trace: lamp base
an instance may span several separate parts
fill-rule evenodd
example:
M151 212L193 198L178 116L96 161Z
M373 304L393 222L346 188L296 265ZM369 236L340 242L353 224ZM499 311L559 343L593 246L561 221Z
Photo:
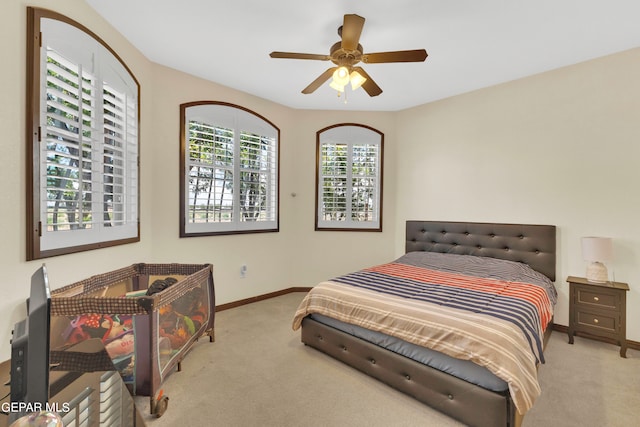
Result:
M586 277L588 281L598 283L604 283L608 282L608 272L606 267L603 263L597 262L591 262L587 268Z

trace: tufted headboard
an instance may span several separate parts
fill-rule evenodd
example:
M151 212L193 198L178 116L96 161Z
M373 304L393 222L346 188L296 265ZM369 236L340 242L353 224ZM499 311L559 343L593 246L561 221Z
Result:
M406 224L406 252L422 251L491 257L525 263L535 270L544 274L551 280L555 282L556 254L556 227L551 225L540 225L458 222L426 221L409 220Z

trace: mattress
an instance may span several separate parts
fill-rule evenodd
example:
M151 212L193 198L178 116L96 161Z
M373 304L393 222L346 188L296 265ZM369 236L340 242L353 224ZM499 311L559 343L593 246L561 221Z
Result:
M319 322L374 344L423 364L494 392L504 392L508 390L508 384L503 380L497 377L486 368L478 365L468 360L461 360L433 350L413 344L379 332L366 329L359 326L339 321L320 314L310 314L311 318Z
M542 351L544 330L552 317L557 294L552 282L545 276L520 263L483 257L423 252L411 252L392 262L345 275L320 284L311 290L301 303L294 317L293 328L297 329L305 315L320 315L341 321L330 325L351 334L361 334L363 339L376 340L396 351L421 359L432 360L441 368L469 378L479 376L482 388L499 389L506 384L519 412L525 414L540 393L537 377L537 365L544 362ZM473 367L471 374L466 371L472 363L486 370L491 376ZM440 360L438 352L450 357ZM427 353L420 347L433 350ZM383 335L370 334L369 330Z

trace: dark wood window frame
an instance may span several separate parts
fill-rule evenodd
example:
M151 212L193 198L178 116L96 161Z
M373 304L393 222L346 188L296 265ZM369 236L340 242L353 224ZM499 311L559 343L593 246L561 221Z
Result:
M316 169L315 192L315 231L349 231L382 232L383 208L383 183L384 161L384 134L375 128L366 125L355 123L340 123L324 128L316 132ZM333 130L346 127L353 127L359 130L370 131L372 136L376 134L379 136L379 141L375 143L379 148L377 154L377 183L376 187L377 195L377 199L374 204L375 213L373 221L353 221L349 219L345 221L330 221L322 220L320 210L322 204L321 199L321 181L323 173L321 173L322 154L322 137L324 133ZM352 209L351 196L347 196L346 203L350 206L346 208L345 213L352 213ZM346 184L345 192L351 192L353 181L350 183L346 181L346 174L344 177ZM351 165L353 153L349 152L348 157ZM356 145L352 141L343 141L346 143ZM352 172L348 172L349 177Z
M190 237L258 233L279 232L280 176L280 129L265 117L247 108L235 104L218 101L197 101L180 104L180 154L179 175L180 187L179 196L180 218L180 237ZM228 122L232 116L243 116L258 125L249 125L268 129L267 133L273 132L275 141L270 147L274 150L268 154L269 159L265 160L271 167L268 169L272 175L267 178L274 189L266 191L269 207L266 214L268 219L253 222L238 220L238 211L243 205L238 201L242 196L237 179L232 178L235 193L231 197L236 217L227 222L213 220L207 224L188 222L186 217L191 211L188 206L191 198L191 192L186 188L189 183L187 176L190 171L186 164L192 160L187 158L187 150L189 142L187 137L189 108L210 106L226 110L224 122ZM223 167L220 162L212 161L208 164L202 164L203 169L220 170L225 169L234 170L239 174L241 169L246 172L239 163L239 157L240 143L234 139L233 145L238 151L233 156L232 164L227 162ZM252 129L237 129L235 125L229 127L239 139L241 131L248 131ZM207 124L216 128L221 126L220 122ZM219 178L211 178L212 182L219 181Z
M45 9L27 7L27 34L26 129L27 260L32 260L136 242L140 241L139 209L139 149L140 85L130 69L109 45L90 30L79 23L59 13ZM48 233L45 213L44 224L41 211L48 208L44 203L41 186L48 182L41 183L41 144L47 137L47 129L42 129L41 104L41 48L43 36L41 25L44 19L62 23L79 30L87 36L96 50L100 50L111 61L117 61L122 67L122 73L131 83L131 92L135 92L135 98L126 104L124 109L109 116L117 107L108 106L109 102L102 99L115 93L109 82L100 81L94 88L94 94L102 102L91 107L101 111L102 122L97 121L100 136L94 138L103 149L100 160L89 159L88 163L95 162L103 169L92 170L93 175L101 174L121 177L120 172L126 168L127 179L124 185L115 184L102 178L102 188L89 192L103 196L98 204L103 207L91 211L90 216L95 226L72 228L79 231L94 229L99 231L84 233L84 238L43 245L41 240L44 233ZM123 120L132 126L111 131L105 130L121 119L120 115L128 117ZM135 131L124 137L127 142L117 148L114 142L129 130ZM82 174L85 159L79 154L78 176ZM115 214L114 205L128 206ZM80 203L92 204L91 198L86 201L79 195ZM83 112L78 111L77 124L82 121ZM126 166L113 165L125 158ZM77 130L79 140L85 137ZM78 74L78 81L83 80L83 76ZM76 193L83 193L76 188ZM92 177L90 182L95 185ZM82 147L77 149L82 152Z

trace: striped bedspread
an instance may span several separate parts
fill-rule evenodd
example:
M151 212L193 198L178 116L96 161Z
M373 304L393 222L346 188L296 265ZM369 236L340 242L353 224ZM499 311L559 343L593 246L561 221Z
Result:
M536 365L543 361L542 340L545 328L551 319L557 294L552 283L544 276L519 263L471 256L418 252L407 254L394 262L373 267L320 283L309 292L296 311L293 323L294 330L299 328L304 317L312 313L317 313L396 337L412 343L430 348L460 359L470 360L485 367L507 383L516 408L522 414L529 410L540 393Z

